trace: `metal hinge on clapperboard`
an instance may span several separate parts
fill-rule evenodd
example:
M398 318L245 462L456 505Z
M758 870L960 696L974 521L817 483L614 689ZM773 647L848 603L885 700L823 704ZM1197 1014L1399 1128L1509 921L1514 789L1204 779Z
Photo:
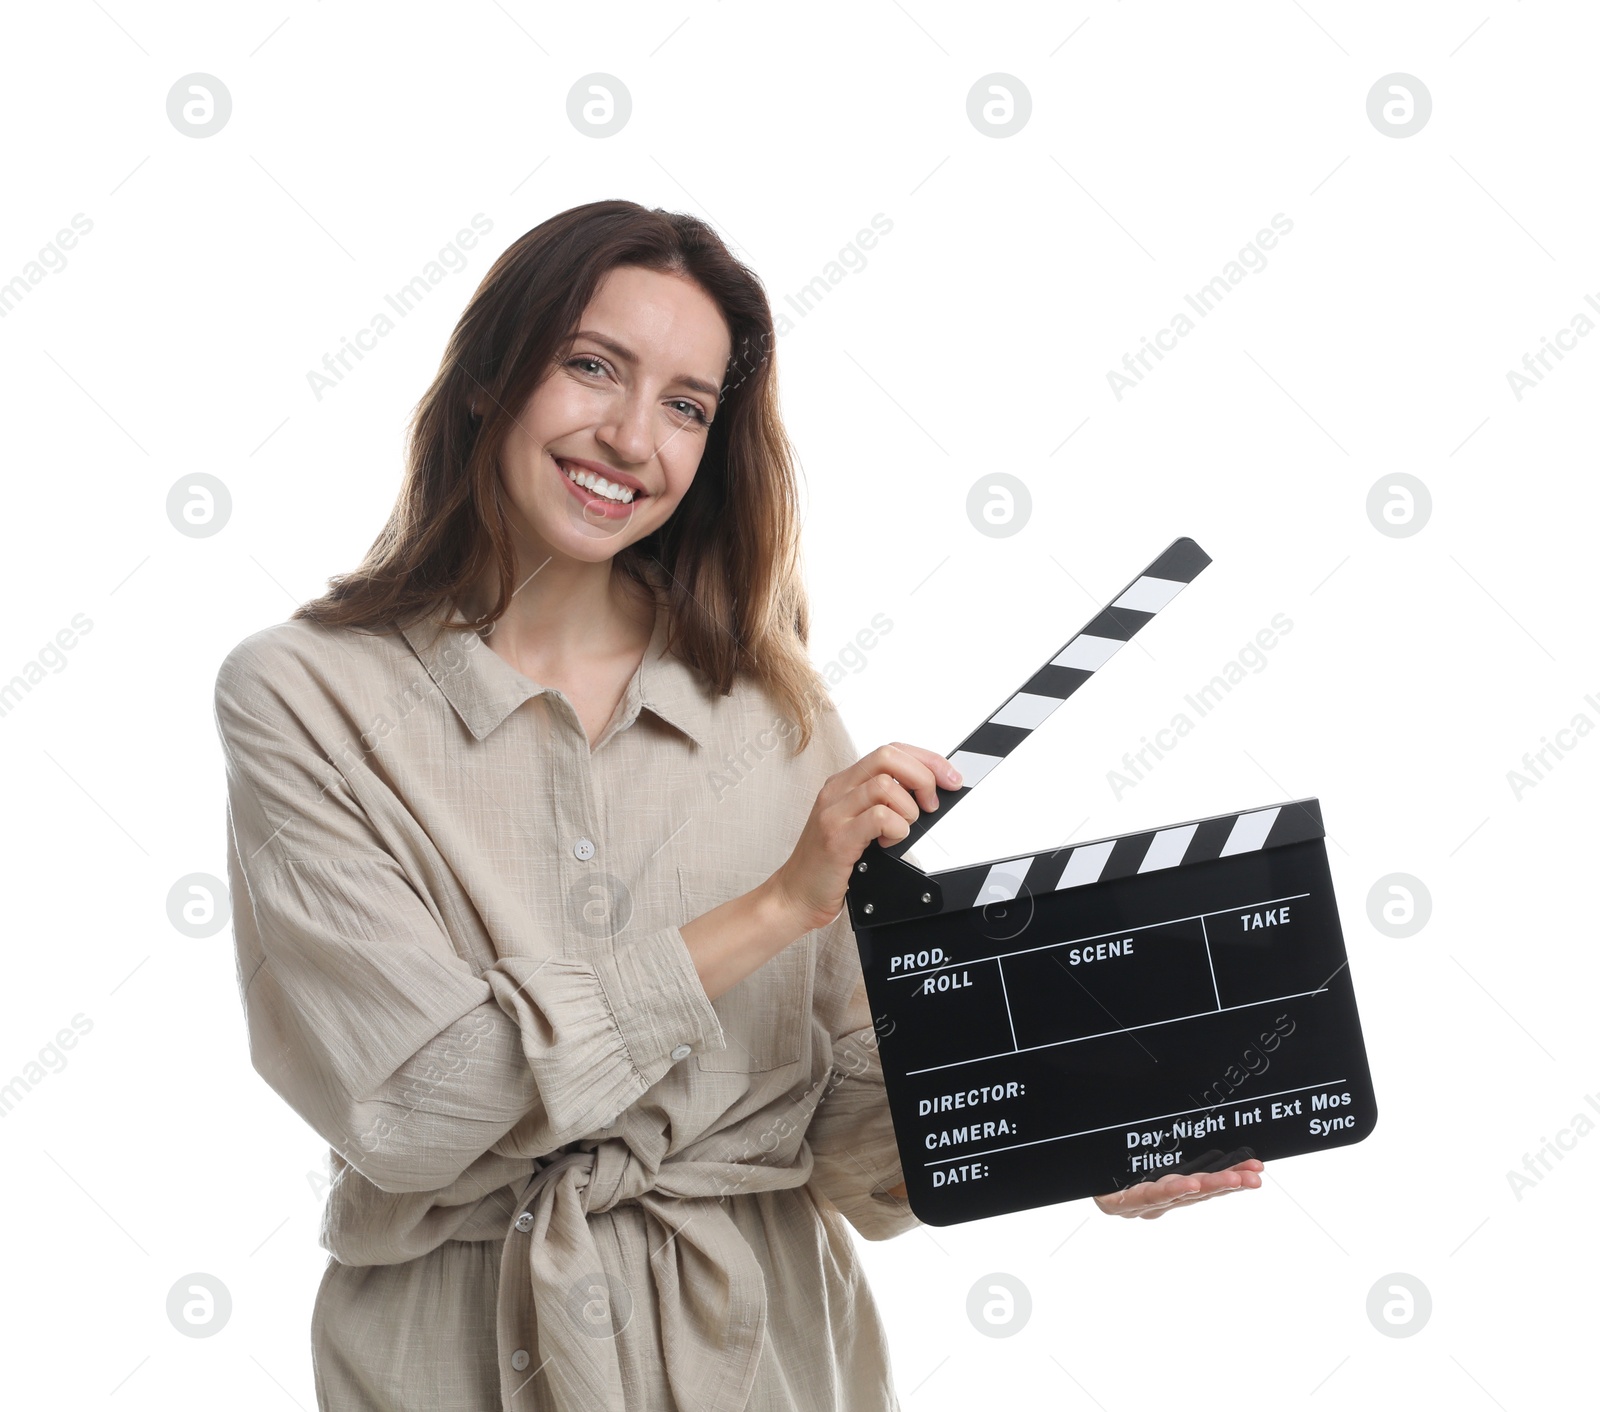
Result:
M1212 561L1193 540L1180 537L948 756L964 778L894 846L869 845L855 866L846 898L868 989L908 1200L927 1224L946 1225L1109 1192L1172 1172L1216 1170L1253 1156L1268 1161L1359 1142L1374 1130L1376 1106L1327 857L1319 800L1309 798L928 874L901 857Z

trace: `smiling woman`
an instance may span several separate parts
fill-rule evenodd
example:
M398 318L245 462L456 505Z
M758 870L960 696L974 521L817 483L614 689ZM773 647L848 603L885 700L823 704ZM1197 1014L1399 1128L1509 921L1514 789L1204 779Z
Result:
M285 621L240 641L218 671L214 704L228 769L228 860L237 960L254 1068L330 1144L333 1174L321 1234L330 1257L316 1298L311 1339L319 1406L344 1412L500 1407L509 1412L700 1408L713 1412L880 1412L897 1407L884 1332L848 1231L878 1241L913 1228L845 888L868 846L897 843L960 777L937 752L895 741L859 757L808 654L793 461L778 413L769 304L755 276L696 218L605 200L554 216L502 252L467 306L415 415L400 498L360 566ZM1146 1182L1114 1198L1120 1214L1155 1214L1179 1189ZM1195 1194L1258 1180L1237 1171L1187 1178ZM725 787L720 765L738 759L740 788Z

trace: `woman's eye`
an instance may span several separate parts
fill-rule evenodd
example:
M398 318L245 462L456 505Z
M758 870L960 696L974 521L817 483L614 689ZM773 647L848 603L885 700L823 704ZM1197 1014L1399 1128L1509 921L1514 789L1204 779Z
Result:
M702 424L708 426L710 422L703 410L695 403L687 399L674 399L669 405L685 409L688 415ZM604 373L609 365L602 359L595 355L578 355L567 360L567 366L590 365L598 372ZM583 371L590 371L586 366Z

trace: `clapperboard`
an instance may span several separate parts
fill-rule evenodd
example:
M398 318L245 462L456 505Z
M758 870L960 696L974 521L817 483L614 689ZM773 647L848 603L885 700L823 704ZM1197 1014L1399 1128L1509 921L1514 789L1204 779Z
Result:
M901 857L1211 562L1193 539L1179 538L948 756L964 778L894 846L869 845L854 868L847 896L882 1057L887 1094L910 1205L925 1224L946 1225L1110 1192L1172 1172L1215 1171L1250 1157L1272 1160L1359 1142L1374 1130L1375 1101L1330 873L1318 799L1309 798L928 874Z

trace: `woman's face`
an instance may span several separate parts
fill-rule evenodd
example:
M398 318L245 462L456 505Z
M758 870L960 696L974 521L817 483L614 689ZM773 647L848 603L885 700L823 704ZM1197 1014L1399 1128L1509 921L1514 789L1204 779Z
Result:
M709 423L718 415L718 393L731 353L731 334L718 306L698 284L682 277L626 265L607 272L584 313L570 351L529 397L503 447L499 465L513 523L541 559L552 554L595 563L651 533L667 520L691 484L705 448ZM620 498L575 483L569 474L604 477L612 487L625 487Z

